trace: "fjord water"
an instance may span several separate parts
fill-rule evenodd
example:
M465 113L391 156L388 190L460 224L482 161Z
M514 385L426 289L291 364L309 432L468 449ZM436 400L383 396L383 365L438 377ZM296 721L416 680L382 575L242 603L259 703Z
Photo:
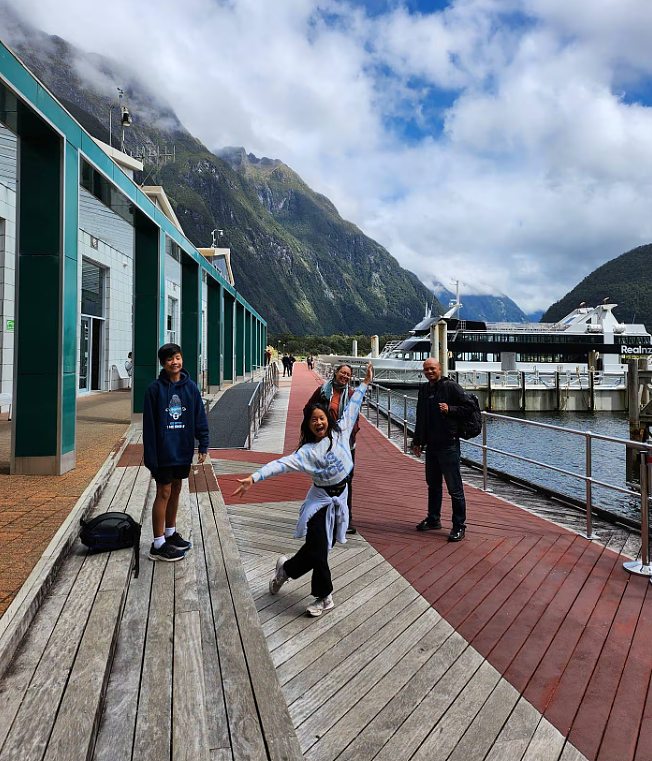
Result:
M571 433L570 429L589 432L625 439L629 438L627 413L581 412L509 412L508 417L564 427L569 432L551 430L495 418L487 419L487 446L583 475L585 471L585 437ZM490 452L488 456L488 466L582 500L585 496L585 485L581 479L557 473L553 471ZM625 445L592 440L592 474L595 479L625 488ZM639 501L612 490L593 486L593 503L609 511L639 520ZM481 463L481 450L463 441L462 456ZM392 393L392 411L402 417L403 393ZM413 425L415 417L415 399L408 398L408 422ZM416 397L416 388L404 392L410 397ZM473 441L481 445L483 439L479 437ZM381 406L385 407L381 396Z

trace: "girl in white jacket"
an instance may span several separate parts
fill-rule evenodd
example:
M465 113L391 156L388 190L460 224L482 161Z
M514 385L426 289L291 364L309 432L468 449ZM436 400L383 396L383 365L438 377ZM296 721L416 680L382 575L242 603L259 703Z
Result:
M290 560L281 555L277 562L276 571L269 584L270 593L275 595L289 578L297 579L312 569L311 592L318 599L306 609L309 615L318 616L334 607L332 594L333 588L327 555L336 540L345 544L348 521L347 492L347 478L353 467L350 446L350 434L357 418L364 395L373 375L372 362L367 365L365 378L352 396L338 421L334 422L325 406L319 403L310 405L305 409L298 449L294 453L268 463L246 479L238 479L240 484L233 496L242 495L256 483L264 479L290 472L305 472L311 476L313 483L301 508L294 538L305 538L305 543Z

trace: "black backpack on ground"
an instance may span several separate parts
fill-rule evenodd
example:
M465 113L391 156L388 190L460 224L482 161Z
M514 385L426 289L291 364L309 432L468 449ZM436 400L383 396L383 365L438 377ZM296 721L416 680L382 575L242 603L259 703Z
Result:
M135 556L134 575L137 579L139 572L139 553L141 526L130 515L120 512L106 512L88 521L80 519L81 527L80 538L83 544L93 551L98 552L104 552L133 547Z
M465 399L473 408L470 414L459 421L458 428L458 432L459 438L466 439L476 438L482 432L482 417L478 398L474 393L464 392Z

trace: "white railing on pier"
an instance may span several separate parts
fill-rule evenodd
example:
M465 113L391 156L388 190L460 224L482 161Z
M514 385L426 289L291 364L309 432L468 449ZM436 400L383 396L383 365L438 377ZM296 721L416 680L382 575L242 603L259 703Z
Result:
M279 376L277 362L271 362L265 369L262 377L257 384L249 401L247 409L248 423L247 449L251 449L253 440L272 401L279 387Z

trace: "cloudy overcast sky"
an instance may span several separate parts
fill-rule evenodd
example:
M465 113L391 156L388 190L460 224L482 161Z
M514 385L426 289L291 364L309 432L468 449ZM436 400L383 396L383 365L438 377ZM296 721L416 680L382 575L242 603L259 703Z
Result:
M84 49L120 59L167 98L186 127L212 149L232 144L288 163L314 188L330 196L342 214L384 245L427 283L461 278L481 292L504 292L527 311L547 307L598 265L631 248L652 241L652 2L645 0L263 0L125 0L90 4L85 0L11 0L35 25Z

